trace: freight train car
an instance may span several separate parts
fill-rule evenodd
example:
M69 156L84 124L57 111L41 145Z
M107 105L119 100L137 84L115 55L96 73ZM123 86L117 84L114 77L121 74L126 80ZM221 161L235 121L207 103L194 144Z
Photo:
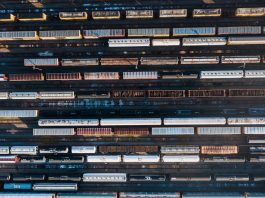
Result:
M85 39L90 39L107 38L124 37L125 37L125 29L94 29L92 30L83 30L83 35Z
M92 11L92 18L97 20L98 19L119 19L120 17L120 12L118 11Z
M162 122L161 118L102 118L100 121L100 125L103 126L136 126L140 125L138 126L144 125L142 126L155 125L161 125L162 123Z
M188 38L183 38L182 43L183 41L183 46L218 46L225 45L227 44L227 40L226 37L192 37Z
M108 42L109 47L146 47L150 46L150 39L148 38L139 38L135 39L109 39Z
M75 183L34 183L32 189L35 191L53 191L51 192L58 191L77 191L78 189L78 185Z
M61 65L64 66L91 66L98 65L99 63L98 59L96 58L83 58L79 59L75 58L77 59L62 59L61 61Z
M37 40L38 38L37 31L11 31L7 32L0 32L0 40Z
M83 176L83 181L86 182L125 182L127 181L127 177L126 173L84 173Z
M123 72L123 79L126 80L136 80L138 79L145 80L158 79L158 72L154 71L141 71L137 72Z
M238 146L230 145L228 146L201 146L201 154L210 155L225 155L234 154L238 154L239 150Z
M158 155L123 155L123 162L128 163L155 163L160 161L160 156Z
M98 137L102 137L113 136L112 128L77 128L76 130L76 134L78 135L85 136Z
M166 57L141 57L140 61L141 63L141 65L177 65L178 63L178 58Z
M199 155L165 155L162 157L162 161L166 163L192 163L199 162L200 160L200 159Z
M34 128L33 131L33 136L68 136L75 135L75 131L74 128Z
M38 110L0 110L0 118L22 118L26 117L31 118L29 117L35 118L33 117L38 117Z
M214 27L188 27L184 28L173 28L173 36L181 36L198 35L196 36L200 35L204 35L202 36L209 35L215 35L216 33L216 28Z
M226 123L226 119L223 117L191 117L189 118L164 118L164 125L225 125Z
M43 81L44 79L44 77L42 73L27 73L23 74L9 74L8 77L9 81Z
M194 135L194 128L192 127L153 127L152 130L152 135L159 136L178 135Z
M128 37L168 37L170 34L170 29L168 28L146 28L144 29L130 29L126 30L128 31Z
M159 17L162 18L172 18L187 17L187 9L162 9L164 10L160 10L159 13Z
M82 37L80 30L44 30L46 31L43 30L39 31L39 38L43 40L51 40L68 39L81 39Z
M218 9L194 9L193 12L193 17L217 17L221 16L222 11L221 8L216 8Z
M41 126L49 126L53 127L60 126L98 126L99 124L99 120L97 119L41 119L38 121L38 125Z
M117 72L85 72L84 75L84 80L119 80L120 76L119 78L119 73Z
M218 64L219 62L219 58L218 56L206 57L184 57L182 56L180 60L181 62L181 64Z
M87 156L87 162L90 163L118 163L122 162L122 158L121 155L91 155Z
M102 153L155 153L159 152L159 150L158 146L99 146L99 152Z
M153 197L158 198L181 198L181 196L179 192L120 192L120 198L155 198Z
M59 12L59 16L60 20L83 20L87 19L88 16L86 12Z
M237 8L235 12L235 16L242 17L253 17L264 16L265 14L265 8L263 7L259 7L255 8Z
M126 10L126 19L144 19L153 18L153 10Z

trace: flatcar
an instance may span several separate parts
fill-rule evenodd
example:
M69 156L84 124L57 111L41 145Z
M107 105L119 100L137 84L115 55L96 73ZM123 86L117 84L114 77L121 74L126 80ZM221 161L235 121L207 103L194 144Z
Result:
M78 185L75 183L34 183L32 189L35 191L77 191L78 189Z
M178 63L178 58L170 57L141 57L140 61L141 63L141 65L177 65Z
M180 39L152 39L152 46L179 46L180 44Z
M164 175L129 175L129 181L134 182L161 182L166 181L166 176Z
M59 16L60 20L84 20L88 18L88 16L86 12L59 12Z
M17 154L22 155L20 154L29 155L37 155L38 153L38 146L11 146L10 151L11 154Z
M0 40L37 40L38 38L37 31L11 31L13 32L9 31L11 32L0 32Z
M126 19L140 19L140 18L144 19L153 18L153 10L126 10Z
M35 175L37 174L29 175L25 174L27 175L22 174L24 175L13 175L12 179L14 180L12 181L41 181L45 180L45 175Z
M166 163L192 163L199 162L200 160L200 159L199 155L165 155L162 157L162 161Z
M77 182L81 181L81 177L77 176L62 175L58 176L57 175L55 176L49 176L48 179L50 181L73 181Z
M161 118L102 118L100 121L100 125L103 126L130 126L145 125L143 126L152 125L161 125L162 123L162 122Z
M4 193L0 193L0 197L5 198L37 198L35 197L42 198L55 198L55 194L53 193L37 193L21 192L16 193L8 192L2 192Z
M236 182L249 181L249 176L247 175L216 175L215 178L216 181L219 182Z
M264 125L265 123L265 117L232 117L231 119L231 117L227 119L227 124L230 125Z
M50 157L46 160L48 160L48 163L55 164L71 164L80 163L84 163L85 160L83 156L66 157L59 157L55 156L57 157Z
M138 65L138 58L101 58L100 61L101 65L114 65L112 66L119 65Z
M152 131L151 134L156 136L160 136L177 135L194 135L194 128L192 127L152 127Z
M47 15L44 13L32 13L24 12L26 13L21 13L17 14L17 17L16 18L20 21L43 21L47 20Z
M80 30L42 30L40 31L39 32L39 38L42 40L49 40L66 39L81 39L82 37Z
M172 176L170 177L170 181L177 182L208 182L212 180L211 176L210 175L202 176L197 175L199 176Z
M215 157L207 158L209 157L205 158L203 158L202 161L206 163L242 163L246 162L246 159L243 157L224 157L219 156Z
M118 163L122 162L122 158L121 155L88 155L87 158L87 162L90 163Z
M263 7L260 7L256 8L237 8L235 12L235 16L244 17L253 17L264 16L265 14L265 8Z
M83 176L83 181L86 182L125 182L127 181L127 177L126 173L84 173Z
M218 64L219 62L219 58L218 56L204 57L186 57L182 56L180 60L181 64Z
M250 154L265 154L265 147L261 146L253 146L249 147Z
M11 180L11 176L12 175L8 174L2 173L4 174L0 174L0 179L1 183L3 181L10 181Z
M159 10L159 17L162 18L174 18L183 17L187 17L187 9L162 9L164 10Z
M71 153L76 154L83 154L96 153L97 147L95 146L72 146L71 149Z
M155 163L160 161L160 156L158 155L123 155L123 162L128 163Z
M38 125L41 126L50 126L54 127L61 126L98 126L99 124L99 120L97 119L39 119L38 121Z
M97 20L98 19L120 19L120 11L92 11L92 18Z
M33 131L33 136L70 136L75 135L75 131L74 128L34 128Z
M193 17L217 17L221 16L222 11L221 8L216 8L218 9L194 9L193 12Z
M148 38L141 38L133 39L130 38L126 39L109 39L108 42L109 47L146 47L150 46L150 39Z
M98 65L99 63L98 59L96 58L83 58L77 59L78 58L74 59L62 59L61 61L61 65L64 66L91 66Z
M226 64L243 63L260 63L261 59L261 57L259 56L222 56L221 59L221 63Z
M83 30L83 35L85 39L90 39L107 38L124 37L125 37L125 29L93 29L91 30Z

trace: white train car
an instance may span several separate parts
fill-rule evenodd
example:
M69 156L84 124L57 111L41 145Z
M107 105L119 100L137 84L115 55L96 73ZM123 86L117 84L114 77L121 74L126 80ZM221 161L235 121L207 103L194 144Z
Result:
M28 59L24 59L24 66L33 66L31 67L36 66L59 66L59 59L57 58L26 58Z
M234 36L230 36L232 37L228 37L228 39L227 44L230 45L250 45L265 44L265 36L245 36L241 37L243 36L238 37Z
M163 154L199 154L200 152L200 147L198 146L161 146L160 152Z
M180 40L178 39L152 39L152 46L179 46L180 44Z
M150 45L150 39L146 38L139 38L135 39L109 39L108 42L109 47L149 47Z
M218 9L194 9L193 12L193 17L217 17L221 16L222 11L221 8L216 8Z
M137 72L123 72L123 79L126 80L147 80L158 79L158 72L154 71L141 71Z
M128 31L128 37L168 37L170 34L170 29L168 28L145 28L143 29L130 29L126 30Z
M52 127L61 126L99 126L99 120L97 119L39 119L38 124L40 126L54 126Z
M184 57L182 56L180 60L181 62L181 64L218 64L219 62L219 58L218 56L202 57Z
M87 154L96 153L97 147L95 146L72 146L71 149L71 153L76 154Z
M265 8L263 7L260 7L256 8L237 8L235 14L235 16L244 17L250 17L248 16L253 17L264 16L265 14Z
M156 163L160 161L160 156L158 155L123 155L123 162L126 163Z
M119 197L122 198L181 198L181 196L179 192L120 192Z
M75 93L71 91L46 91L44 92L39 92L39 99L74 99L75 97Z
M95 29L91 30L83 30L83 35L85 39L91 39L106 38L125 37L125 29Z
M173 28L173 36L181 36L198 35L204 35L202 36L209 35L215 35L216 33L216 28L214 27L187 27L183 28Z
M3 198L37 198L35 197L40 198L55 198L55 194L53 193L37 193L21 192L14 193L12 192L2 192L4 193L0 193L0 197Z
M84 173L83 176L83 181L86 182L105 182L103 183L110 182L125 182L127 181L127 177L126 173Z
M166 163L193 163L200 162L200 158L199 155L165 155L162 157L162 161Z
M158 136L162 136L166 135L164 136L173 135L194 135L194 127L153 127L151 133L153 135Z
M244 127L243 133L249 135L264 135L265 133L265 127Z
M11 154L15 154L22 155L20 154L31 155L37 155L38 153L38 146L13 146L10 148L10 152Z
M38 110L0 110L0 119L1 117L4 118L15 118L32 117L38 117Z
M0 146L0 154L9 154L9 147L7 146Z
M203 79L227 79L231 78L229 79L236 78L243 78L244 76L244 71L242 70L228 70L224 71L226 70L220 71L220 70L218 71L201 71L200 74L200 78Z
M58 193L56 197L57 198L117 198L117 193L99 193L95 192L97 193L76 193L72 194L71 192L71 194L67 193Z
M199 192L197 193L184 193L182 194L182 198L245 198L244 194L243 193L239 193L229 192L230 193L224 192Z
M265 70L246 70L245 73L245 78L265 78Z
M227 124L230 125L264 125L265 123L265 117L235 117L231 118L228 118L227 120Z
M0 40L37 40L38 38L37 31L14 31L10 32L0 32Z
M225 45L227 44L227 40L226 37L192 37L188 38L183 38L182 43L183 41L183 46L218 46Z
M198 127L197 130L198 135L240 135L241 133L241 128L239 127Z
M245 192L246 198L264 198L265 197L265 193L263 192L247 192L246 194Z
M59 12L59 16L60 20L84 20L88 18L88 16L86 12Z
M12 99L37 99L38 97L38 93L36 92L10 92L9 94L9 98Z
M115 11L111 10L113 11L92 11L92 18L97 20L100 19L120 19L120 11Z
M100 120L100 125L103 126L144 126L157 125L161 125L162 123L162 122L161 118L104 118Z
M33 131L33 136L70 136L75 135L75 131L74 128L34 128Z
M242 63L260 63L261 59L261 57L259 56L222 56L221 59L221 63L227 64Z
M153 10L126 10L126 19L140 19L140 18L144 19L153 18Z
M261 34L262 31L261 26L234 26L230 27L218 27L218 35L236 35L253 34Z
M87 156L87 162L90 163L118 163L122 162L122 158L121 155L91 155Z
M119 80L119 72L85 72L84 75L84 80Z
M13 164L19 162L20 159L19 158L17 155L0 155L0 164Z
M0 74L0 81L7 81L8 79L6 75L4 74Z
M160 10L159 13L159 17L162 18L172 18L187 17L187 9L162 9L164 10Z
M225 125L226 123L226 119L223 117L191 117L187 118L164 118L164 125L199 125Z
M98 65L99 63L98 58L82 58L80 59L62 59L61 61L61 65L64 66L91 66Z
M39 31L39 38L43 40L49 40L66 39L81 39L82 37L80 30L48 30L42 31L43 30Z
M78 186L77 183L34 183L32 189L35 191L53 191L51 192L57 191L55 192L60 191L76 191L78 190Z
M9 98L9 96L8 92L0 92L0 100L4 100Z

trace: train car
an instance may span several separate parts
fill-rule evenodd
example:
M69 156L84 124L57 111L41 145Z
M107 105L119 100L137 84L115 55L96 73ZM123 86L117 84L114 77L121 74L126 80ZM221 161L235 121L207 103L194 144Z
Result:
M263 146L253 146L249 147L250 154L265 154L265 147Z
M83 182L105 182L103 183L108 182L125 182L127 181L127 177L126 173L84 173L83 176Z
M150 45L150 39L148 38L140 38L134 39L129 38L125 39L109 39L108 42L109 47L149 47Z
M12 146L10 149L10 153L13 154L24 155L22 154L27 155L37 155L38 153L38 146Z
M142 98L146 97L146 91L140 90L114 90L112 91L111 92L111 97L114 98L127 98L131 97L136 98Z
M21 160L20 159L17 155L1 155L0 158L0 164L12 164L17 163Z
M46 157L42 156L21 156L20 164L21 163L28 163L39 164L46 163L47 159L46 161Z
M208 35L215 35L216 33L216 28L214 27L186 27L184 28L173 28L173 36L181 36L198 35L196 36L201 35L205 36Z
M179 192L120 192L120 198L155 198L153 197L158 198L181 198L181 196Z
M178 58L166 57L141 57L140 61L141 63L141 65L177 65L178 63Z
M8 92L0 92L0 100L4 100L9 98L9 96Z
M197 176L172 176L170 177L170 181L177 182L210 182L212 179L210 175L201 176L199 175Z
M38 110L0 110L0 118L22 118L29 117L27 118L33 117L31 118L38 117Z
M148 136L149 134L149 129L147 128L139 128L132 127L128 128L114 128L114 135L120 137L137 137Z
M70 136L75 135L75 131L74 128L34 128L33 131L33 136Z
M152 39L152 46L179 46L180 44L180 39Z
M30 183L4 183L3 189L6 190L31 190L32 188L32 184Z
M219 157L203 158L203 162L208 163L245 163L246 161L247 160L243 157L221 157L217 156Z
M36 92L10 92L9 94L9 98L12 99L37 99L38 97L38 93Z
M9 81L43 81L44 79L44 75L41 73L27 73L23 74L9 74L8 77Z
M0 154L9 154L9 146L0 146Z
M225 125L226 123L226 119L223 117L190 117L188 118L164 118L164 125Z
M246 198L264 198L265 197L265 193L261 192L247 192L249 193L244 193L246 194Z
M76 154L87 154L96 153L97 147L95 146L71 146L71 153Z
M172 18L187 17L187 9L162 9L164 10L159 10L159 17L162 18Z
M44 13L31 13L25 12L27 13L18 13L16 18L20 21L43 21L47 20L47 15Z
M144 19L153 18L153 10L126 10L126 19Z
M54 127L59 126L99 126L99 120L97 119L39 119L38 121L38 125L41 126L50 126Z
M95 192L91 193L58 193L56 197L57 198L81 198L79 197L88 198L117 198L117 193L96 193L98 192L94 193Z
M239 127L198 127L197 130L198 135L240 135L241 133L241 128Z
M122 162L122 158L121 155L88 155L87 158L87 162L90 163L118 163Z
M222 89L216 89L212 90L188 90L187 96L190 97L224 97L226 96L225 91L224 89L220 90Z
M123 79L126 80L140 80L138 79L145 80L158 79L158 72L156 71L140 71L136 72L123 72Z
M84 75L84 80L119 80L119 72L85 72Z
M256 8L237 8L235 12L235 16L242 17L253 17L264 16L265 14L265 8L263 7L260 7Z
M166 181L166 176L164 175L130 175L129 177L129 181L134 182L149 182L147 183L152 182L162 182Z
M243 133L249 135L264 135L265 133L265 127L243 127Z
M219 58L218 56L204 57L184 57L182 56L180 60L181 64L218 64L219 62Z
M114 133L112 132L112 128L77 128L76 130L76 134L81 136L96 137L104 137L113 136Z
M245 198L245 197L243 193L227 192L199 192L195 193L184 193L182 194L182 198Z
M44 30L40 30L39 33L39 38L42 40L51 40L68 39L80 39L82 38L81 31L79 30Z
M6 32L0 32L0 40L37 40L38 38L37 31L10 31Z
M218 27L218 35L241 35L248 34L246 35L253 34L261 34L262 32L261 26L234 26L230 27Z
M191 37L187 38L183 38L182 42L183 44L183 46L220 46L225 45L227 44L227 40L226 37Z
M99 65L99 61L98 58L82 58L78 59L76 58L74 59L62 59L61 61L61 65L64 66L90 66Z
M123 162L126 163L156 163L160 161L160 156L158 155L123 155Z
M138 58L101 58L100 61L101 65L114 65L112 66L121 65L138 65Z
M0 174L0 180L1 182L6 181L10 181L11 180L11 176L12 175L8 174L2 173L4 174Z
M227 145L225 146L201 146L201 154L210 155L225 155L234 154L238 154L239 150L238 146L231 145L227 146Z
M1 192L0 195L0 197L5 198L37 198L35 197L42 198L55 198L55 194L53 193L42 193L22 192L15 193L9 192Z
M57 157L49 157L48 159L48 163L53 164L71 164L84 163L85 159L83 156L79 156L67 157L59 157L55 156Z
M83 30L83 35L85 39L90 39L107 38L124 37L125 37L125 29L94 29L92 30Z
M108 98L112 97L110 95L110 91L87 91L86 93L81 95L81 94L76 97L79 99L83 99L94 98L98 99L103 98Z
M33 66L31 67L40 66L59 66L59 59L57 58L27 58L29 59L24 59L24 66Z
M92 18L97 20L98 19L120 19L120 11L92 11Z
M193 17L217 17L221 16L222 12L221 8L216 8L218 9L193 9Z
M81 73L77 72L73 73L46 73L46 80L82 80L82 78Z
M148 90L147 94L148 98L184 98L185 96L185 90Z
M159 152L159 150L158 146L99 146L99 152L102 153L155 153Z
M194 128L192 127L153 127L151 133L152 135L159 136L178 135L194 135Z
M228 92L228 96L231 97L265 97L265 89L229 89Z
M40 147L39 149L39 153L42 154L67 154L69 151L68 147Z
M59 12L59 16L60 20L86 20L88 17L87 13L85 12Z
M228 38L227 44L230 45L250 45L265 44L265 36L242 36L238 37L234 36L230 36L232 37L228 37Z
M222 56L221 59L221 63L226 64L243 63L260 63L261 59L261 57L259 56Z
M258 155L260 156L252 157L251 157L249 161L252 163L264 163L265 161L265 156L263 155Z
M100 125L103 126L139 126L144 125L142 126L157 125L161 125L162 123L162 122L161 118L102 118L100 121Z
M216 175L215 178L216 181L219 182L240 182L249 181L249 176L247 175Z
M200 74L200 78L203 79L229 79L238 78L242 78L244 77L244 73L243 70L228 70L224 71L226 70L220 71L220 70L218 71L201 71Z
M165 155L162 157L162 161L165 163L193 163L200 162L200 159L199 155Z
M46 91L44 92L39 92L39 99L74 99L75 97L75 92L71 91Z
M0 22L14 22L16 18L14 14L5 13L1 13L0 16Z
M55 176L49 176L48 179L50 181L73 181L77 182L81 181L81 177L73 175L74 176L65 175L67 176L63 175L57 176L57 175Z
M246 70L245 73L245 78L265 78L265 70Z
M7 81L8 79L8 77L4 74L0 74L0 81ZM11 79L10 81L12 81Z
M169 37L170 33L170 29L168 28L145 28L143 29L130 29L126 30L128 31L128 37Z
M163 154L198 154L200 153L200 149L199 146L161 146L160 152Z
M265 123L265 117L236 117L232 118L228 118L227 120L227 124L230 125L264 125Z
M78 186L77 183L34 183L32 189L35 191L56 191L54 192L61 191L76 191L78 190Z

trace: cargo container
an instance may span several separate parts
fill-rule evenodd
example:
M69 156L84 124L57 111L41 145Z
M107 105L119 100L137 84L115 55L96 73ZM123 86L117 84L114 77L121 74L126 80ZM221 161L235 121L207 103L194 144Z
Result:
M54 191L52 192L57 191L77 191L78 187L79 186L75 183L34 183L33 186L33 190L36 191Z
M120 11L92 11L92 18L95 19L119 19L120 17Z
M218 27L218 35L236 35L253 34L261 34L261 26L233 26L231 27Z
M6 192L2 192L1 194L0 192L0 197L5 198L37 198L35 197L42 198L55 198L55 194L51 193L45 194L47 193L31 193L27 192L29 193L21 192L16 193Z
M200 160L200 159L199 155L164 155L162 159L163 162L168 163L188 163L199 162Z
M0 15L0 22L14 22L16 18L14 14L2 13Z
M105 136L112 136L113 134L112 129L110 128L78 128L76 129L76 133L77 135L88 136L98 137Z
M243 163L247 160L243 157L212 157L210 158L203 158L203 162L210 163Z
M83 176L83 182L125 182L127 181L127 177L126 173L84 173Z
M179 46L180 44L180 40L178 39L152 39L152 46Z
M101 58L100 61L101 65L114 65L112 66L121 65L138 65L138 58Z
M84 75L84 80L119 80L119 73L117 72L85 72Z
M200 149L199 146L161 146L160 152L162 153L160 154L198 154L200 153Z
M37 40L38 38L37 31L12 31L8 32L0 32L0 40Z
M123 72L123 79L126 80L135 80L139 79L143 80L152 79L158 79L158 72L154 71L140 71L138 72Z
M192 127L163 127L161 128L152 128L152 135L162 135L160 136L169 135L194 135L194 128Z
M103 193L105 192L101 193L94 192L92 193L73 193L75 194L71 193L72 194L66 193L58 193L56 197L57 198L81 198L79 197L88 198L117 198L117 193Z
M209 176L205 175L207 176L171 176L170 181L185 182L210 182L212 178L211 178L210 174Z
M96 146L72 146L71 149L71 153L78 154L83 154L96 153L96 148L97 150Z
M0 92L0 100L4 100L9 98L9 96L8 92Z
M110 38L121 37L125 37L125 29L95 29L91 30L83 30L83 35L85 39L89 39L106 38Z
M53 164L71 164L80 163L84 163L84 161L85 161L83 156L74 156L72 157L49 157L48 159L48 163Z
M247 175L216 175L215 178L216 181L219 182L238 182L249 181L249 176Z
M3 189L6 190L31 190L32 188L32 184L30 183L4 183Z
M82 78L81 73L75 72L77 73L46 73L46 80L82 80Z
M100 125L103 126L136 126L141 125L145 126L152 125L161 125L162 123L161 118L102 118L100 121Z
M97 58L83 58L79 59L62 59L61 61L61 65L64 66L86 66L95 65L99 65L99 62Z
M236 117L232 118L228 118L227 120L227 124L230 125L264 125L265 123L265 117Z
M42 31L43 30L39 31L39 38L43 40L58 39L81 39L82 37L80 30L52 30Z
M12 146L10 149L10 153L13 154L24 155L22 154L27 155L37 155L38 153L38 146Z
M9 164L18 163L20 160L18 156L16 155L0 155L0 164Z
M47 20L47 15L44 13L37 13L39 12L32 13L26 12L24 13L18 13L16 18L20 21L43 21Z
M225 71L201 71L200 74L200 78L203 79L221 79L238 78L242 78L244 77L244 73L243 70L227 70Z
M216 90L188 90L188 97L224 97L226 96L224 88L223 90L214 89Z
M185 28L173 28L173 36L180 36L197 35L215 35L216 33L216 28L214 27L187 27Z
M245 198L244 194L242 193L226 192L199 192L195 193L184 193L182 194L182 198Z
M193 17L217 17L221 16L221 12L222 12L221 8L217 8L219 9L194 9L193 12Z
M161 66L166 65L177 65L178 63L178 58L176 57L177 58L167 57L141 57L140 61L141 63L141 65L163 65Z
M265 78L265 70L246 70L245 73L245 78Z
M150 39L146 38L129 39L129 38L127 39L109 39L108 42L109 47L146 47L150 46Z
M210 155L225 155L234 154L238 154L239 151L238 146L201 146L201 154Z
M226 123L226 119L223 117L191 117L189 118L164 118L164 125L225 125Z
M240 135L241 133L241 128L239 127L198 127L197 130L198 135Z
M75 131L74 128L37 128L39 129L35 128L33 130L33 136L66 136L75 135Z
M168 28L146 28L144 29L130 29L126 30L128 31L128 37L168 37L170 34L170 29Z
M9 154L9 147L7 146L0 146L0 154Z
M120 197L121 198L155 198L153 197L158 198L181 198L181 196L179 192L121 192L119 193Z
M75 93L71 91L61 91L63 92L57 91L53 91L49 92L48 91L44 92L39 92L39 99L74 99L75 97Z
M91 155L87 156L87 162L90 163L118 163L122 162L122 160L121 155Z
M227 40L226 37L192 37L188 38L183 38L182 42L183 44L183 46L214 46L225 45L227 44Z
M126 163L156 163L160 161L160 156L158 155L123 155L123 162Z
M159 152L159 150L158 146L99 146L99 152L102 153L155 153Z
M4 74L0 74L0 81L7 81L8 79L6 75ZM10 81L12 81L11 79Z
M86 12L59 12L59 16L60 20L84 20L88 18L88 16Z
M142 98L146 96L146 92L141 90L116 90L114 91L115 90L111 91L111 97L116 98L126 98L131 97Z
M114 128L114 135L120 137L131 137L148 136L149 134L149 129L147 128L135 128L129 127L131 128Z
M141 19L148 18L153 18L153 10L126 10L126 19L138 19L143 18Z
M247 17L250 16L248 17L264 16L265 14L265 8L263 7L260 7L256 8L237 8L235 12L235 16L243 17Z
M10 92L9 94L9 98L12 99L37 99L38 97L38 93L36 92Z
M253 45L261 44L265 44L265 36L241 36L239 37L233 36L229 37L228 38L227 44L230 45L248 45L255 44Z
M221 63L229 64L240 63L260 63L261 59L261 57L259 56L222 56L221 59Z
M0 110L0 117L5 118L17 118L22 117L20 118L27 117L38 117L38 110Z
M24 74L9 74L8 77L9 77L9 81L43 81L44 79L44 77L42 73L26 73Z
M218 56L206 57L184 57L182 56L180 60L181 64L218 64L219 62L219 58Z
M265 127L243 127L243 133L249 135L253 135L251 134L256 135L262 134L261 135L265 134Z
M151 98L181 98L185 97L185 90L148 90L148 97Z
M99 120L97 119L39 119L38 124L40 126L54 126L52 127L59 126L98 126L99 124Z
M159 17L162 18L174 18L183 17L187 17L187 9L166 9L164 10L165 9L159 11Z

